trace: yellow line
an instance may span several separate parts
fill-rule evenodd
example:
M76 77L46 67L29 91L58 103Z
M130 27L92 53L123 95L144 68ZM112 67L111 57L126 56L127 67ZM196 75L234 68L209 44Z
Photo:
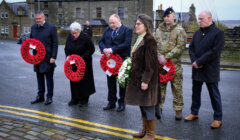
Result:
M5 108L18 110L23 111L34 113L35 113L51 117L60 118L58 119L63 119L67 120L81 123L90 125L100 127L114 130L119 131L120 131L132 134L137 132L135 131L134 131L126 129L110 126L97 123L95 123L83 120L71 118L62 116L56 115L49 113L33 110L23 108L15 107L10 106L0 105L0 107ZM168 140L177 140L172 138L167 137L163 137L158 135L155 135L155 138L159 139Z
M29 114L17 112L16 111L12 111L8 110L0 109L0 111L9 113L18 115L30 117L39 119L52 122L62 124L76 127L87 130L103 133L107 134L121 137L125 138L132 139L132 136L122 134L114 132L101 129L95 128L90 127L77 124L71 123L72 122L67 122L59 120L52 119L36 115Z

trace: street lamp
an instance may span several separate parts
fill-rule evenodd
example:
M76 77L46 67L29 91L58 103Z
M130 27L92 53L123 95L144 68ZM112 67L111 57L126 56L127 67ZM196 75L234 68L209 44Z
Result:
M17 10L17 14L20 18L20 36L22 31L21 26L21 18L23 15L23 7L19 7Z

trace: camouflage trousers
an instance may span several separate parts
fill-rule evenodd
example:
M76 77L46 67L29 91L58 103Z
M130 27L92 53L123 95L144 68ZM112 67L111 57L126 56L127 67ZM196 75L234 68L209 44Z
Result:
M176 73L173 79L170 83L171 83L171 87L173 98L173 109L177 111L178 110L182 110L184 105L183 100L182 89L183 75L182 77L183 70L181 66L181 64L175 64L176 72ZM162 96L161 101L160 108L162 108L165 101L166 91L167 83L161 83L161 94Z

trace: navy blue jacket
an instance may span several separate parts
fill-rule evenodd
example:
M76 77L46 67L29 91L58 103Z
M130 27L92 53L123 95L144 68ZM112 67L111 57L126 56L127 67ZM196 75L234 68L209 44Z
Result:
M218 82L220 79L220 54L222 49L223 49L225 41L224 38L224 32L215 26L215 24L213 24L208 27L204 28L201 28L197 31L195 33L189 47L189 53L192 64L195 60L198 66L203 66L202 68L198 69L192 68L192 79L197 81L204 82L210 82L208 83Z
M42 42L45 47L46 53L45 59L40 63L38 65L34 65L34 71L37 72L43 73L50 72L54 71L54 69L56 66L56 64L55 63L51 64L50 61L51 58L57 59L58 45L58 40L56 27L52 25L45 22L43 26L40 27L36 24L31 27L31 31L30 38L33 38L38 40ZM33 54L36 54L36 52L33 52Z
M122 57L123 61L127 56L130 56L131 47L132 33L132 29L122 24L122 25L118 30L117 35L115 37L112 35L113 31L110 27L107 27L104 32L104 33L99 42L99 47L102 53L105 48L111 48L113 52L113 54L118 54Z

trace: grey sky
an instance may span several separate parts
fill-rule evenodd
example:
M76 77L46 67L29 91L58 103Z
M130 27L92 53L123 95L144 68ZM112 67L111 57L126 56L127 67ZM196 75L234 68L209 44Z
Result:
M175 9L176 12L180 12L181 10L181 1L182 1L182 8L183 12L185 12L189 11L189 7L193 2L196 8L196 15L198 15L200 11L206 10L210 10L212 13L214 17L214 19L223 20L240 20L240 0L154 0L154 9L157 9L158 6L161 2L163 5L163 9L165 9L171 6ZM15 2L24 1L26 0L5 0L8 2ZM3 1L1 0L0 0L1 3Z

